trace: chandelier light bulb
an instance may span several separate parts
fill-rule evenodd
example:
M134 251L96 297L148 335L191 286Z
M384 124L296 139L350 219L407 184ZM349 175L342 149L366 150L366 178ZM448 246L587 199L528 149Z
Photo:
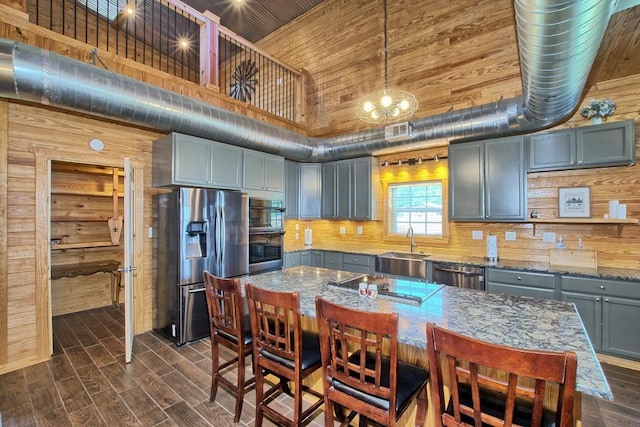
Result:
M384 95L381 99L381 105L386 108L390 106L392 103L392 99L390 96L386 95Z
M406 100L402 100L399 105L399 107L403 110L407 110L409 107L409 102Z
M366 101L363 105L363 110L366 112L370 112L373 110L374 106L372 102L368 101Z
M392 110L392 116L396 117L400 114L400 110L397 107Z
M379 114L377 110L373 110L371 113L371 118L375 120L377 120L379 118Z

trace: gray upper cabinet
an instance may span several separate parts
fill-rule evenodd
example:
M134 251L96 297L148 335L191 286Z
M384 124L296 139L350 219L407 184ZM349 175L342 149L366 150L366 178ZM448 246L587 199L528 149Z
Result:
M285 166L283 157L264 153L252 150L244 149L243 162L243 189L250 190L277 192L284 192L284 170Z
M524 221L526 217L526 182L524 144L524 137L510 137L491 140L466 143L453 144L449 145L449 216L451 221Z
M300 181L300 164L292 161L286 160L285 165L285 218L292 219L297 219L299 216L299 203Z
M321 194L322 190L321 175L321 165L318 163L303 163L299 165L299 184L298 207L298 214L300 219L319 219L321 216Z
M153 186L185 185L227 189L241 189L242 148L204 139L176 133L172 133L156 140L153 145Z
M322 164L322 218L331 219L349 219L351 216L351 160L344 160L342 161L331 162Z
M352 186L351 201L351 219L356 220L375 220L379 219L378 212L378 201L380 194L380 188L379 163L377 159L372 157L365 157L351 160L351 182Z
M528 172L600 167L619 166L629 165L635 163L635 124L634 119L597 125L587 126L571 129L567 129L536 134L527 137L527 143L529 158Z
M380 187L379 166L377 159L370 157L360 158L326 163L322 164L322 217L328 219L374 220L378 219L378 203Z

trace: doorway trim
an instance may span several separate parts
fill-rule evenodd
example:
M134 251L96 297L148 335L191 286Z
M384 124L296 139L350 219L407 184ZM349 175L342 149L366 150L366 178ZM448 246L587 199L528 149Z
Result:
M76 152L55 150L55 153L35 151L35 233L35 260L36 264L35 281L36 327L37 356L39 360L48 360L53 353L51 291L51 282L50 278L51 258L49 241L51 228L50 218L51 190L51 162L60 162L97 165L101 166L122 168L124 164L124 156L117 160L110 158L100 159L87 156ZM143 224L144 188L143 184L144 170L143 164L131 159L134 175L135 194L134 207L137 219L133 225L135 254L136 264L138 268L135 273L134 288L134 306L130 311L134 316L134 332L141 321L137 316L145 314L141 306L143 302L142 278L144 277L144 260ZM121 165L113 165L119 161Z

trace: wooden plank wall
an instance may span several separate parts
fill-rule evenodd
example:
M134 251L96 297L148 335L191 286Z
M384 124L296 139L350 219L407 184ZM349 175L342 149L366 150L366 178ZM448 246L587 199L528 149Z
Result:
M522 93L512 0L434 1L393 0L388 2L388 87L411 91L419 101L417 118L498 100L502 96L509 99ZM383 34L383 13L381 1L355 0L346 2L342 0L326 0L311 11L258 42L257 46L296 68L305 70L309 76L306 88L307 124L314 135L329 135L365 129L369 126L355 118L357 100L368 92L384 89Z

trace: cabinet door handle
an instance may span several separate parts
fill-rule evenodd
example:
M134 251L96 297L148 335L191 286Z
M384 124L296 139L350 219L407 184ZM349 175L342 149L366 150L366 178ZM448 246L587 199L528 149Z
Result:
M608 303L609 302L610 302L608 298L604 298L606 299L604 301Z
M605 288L605 286L604 285L600 285L600 289L604 290Z
M596 298L595 301L599 302L600 300L600 298Z
M522 277L521 276L517 276L517 280L521 281L522 279Z

